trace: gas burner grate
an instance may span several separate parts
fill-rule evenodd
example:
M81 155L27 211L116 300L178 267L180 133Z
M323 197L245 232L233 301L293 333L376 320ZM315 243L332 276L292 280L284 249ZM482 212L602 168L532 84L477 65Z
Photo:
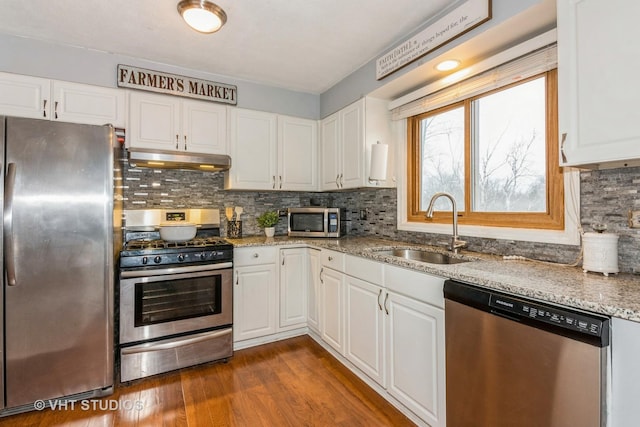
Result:
M127 242L125 248L127 250L163 249L197 247L206 247L224 245L229 245L226 241L218 237L203 237L201 238L197 237L193 239L185 242L170 242L159 239L153 240L135 240Z

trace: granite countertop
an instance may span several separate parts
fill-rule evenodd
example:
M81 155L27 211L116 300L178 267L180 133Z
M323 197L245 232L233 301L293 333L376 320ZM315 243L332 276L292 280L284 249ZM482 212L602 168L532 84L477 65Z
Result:
M307 245L312 247L329 249L427 273L458 280L497 290L566 306L640 322L640 276L629 274L611 274L607 277L600 273L583 273L581 268L537 261L505 260L500 257L462 250L459 257L470 259L465 263L443 265L431 264L380 254L380 250L396 248L426 249L437 252L446 253L445 248L364 237L345 237L338 239L313 239L281 237L268 238L260 236L237 239L226 239L237 247L276 245Z

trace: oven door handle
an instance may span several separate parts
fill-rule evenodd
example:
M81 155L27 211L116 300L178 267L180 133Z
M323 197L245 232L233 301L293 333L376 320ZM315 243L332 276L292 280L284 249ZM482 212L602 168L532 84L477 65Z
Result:
M150 352L174 349L182 346L194 344L227 335L232 333L232 328L228 328L214 333L208 332L198 334L182 339L172 340L171 342L159 343L149 343L141 346L125 347L121 349L121 355L136 354L143 352Z
M233 264L232 262L223 262L225 263L198 265L174 267L132 271L123 271L119 274L121 278L134 278L158 276L174 274L202 272L213 271L232 268Z

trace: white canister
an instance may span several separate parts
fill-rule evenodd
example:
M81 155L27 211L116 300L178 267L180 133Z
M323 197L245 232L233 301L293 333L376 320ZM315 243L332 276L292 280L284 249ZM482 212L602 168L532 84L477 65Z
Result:
M588 232L583 234L583 270L585 273L589 271L602 273L607 277L609 273L618 273L618 235L609 233L600 233Z

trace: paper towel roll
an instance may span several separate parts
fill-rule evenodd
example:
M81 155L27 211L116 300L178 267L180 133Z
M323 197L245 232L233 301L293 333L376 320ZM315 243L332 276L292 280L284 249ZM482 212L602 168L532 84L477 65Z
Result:
M371 161L369 179L372 180L386 180L387 170L388 148L388 144L382 144L378 143L373 145L372 146L371 157Z

